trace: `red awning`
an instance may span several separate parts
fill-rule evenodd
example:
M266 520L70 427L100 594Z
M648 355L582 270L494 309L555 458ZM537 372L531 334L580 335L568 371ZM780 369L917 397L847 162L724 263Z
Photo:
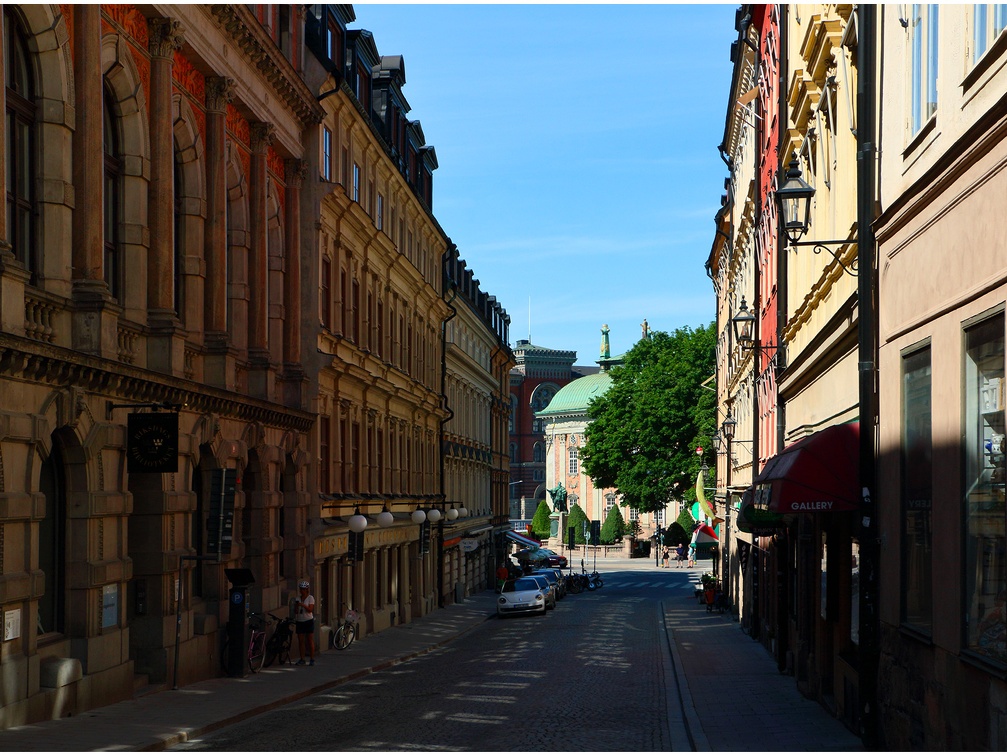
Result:
M771 459L753 483L755 506L773 512L789 514L835 512L856 510L860 504L859 447L859 422L853 422L829 427L793 444Z

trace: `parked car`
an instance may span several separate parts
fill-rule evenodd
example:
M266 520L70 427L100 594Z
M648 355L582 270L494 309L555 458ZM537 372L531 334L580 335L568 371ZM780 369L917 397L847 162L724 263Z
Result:
M545 576L554 587L558 599L564 598L566 594L566 579L559 568L544 567L534 571L531 576L540 575Z
M555 609L557 602L557 593L555 585L549 581L545 575L537 574L530 574L525 578L537 581L546 595L546 609Z
M562 568L566 568L568 563L567 558L548 549L539 549L539 554L545 557L544 564L549 567Z
M547 609L547 591L543 589L541 582L533 578L522 577L511 580L507 580L501 588L499 595L497 607L497 615L502 616L527 612L545 614Z

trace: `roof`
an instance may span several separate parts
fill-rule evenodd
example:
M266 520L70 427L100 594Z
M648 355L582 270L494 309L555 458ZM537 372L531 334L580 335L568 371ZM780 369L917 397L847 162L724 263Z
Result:
M611 373L604 371L598 373L579 378L560 389L546 408L535 415L539 417L553 417L561 415L567 415L586 414L588 404L591 400L604 395L612 383Z

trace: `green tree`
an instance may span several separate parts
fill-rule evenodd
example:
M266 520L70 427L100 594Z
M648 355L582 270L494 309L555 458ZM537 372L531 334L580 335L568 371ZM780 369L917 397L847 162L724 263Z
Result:
M585 432L587 441L580 453L584 469L598 488L615 487L621 493L624 503L644 512L656 511L672 500L693 501L696 476L703 461L696 453L697 446L708 448L716 428L715 392L704 384L715 371L716 328L713 323L693 330L685 326L670 334L658 331L641 340L625 355L623 364L611 369L612 383L606 393L589 404L588 411L592 420Z
M550 535L550 518L551 510L544 499L539 504L533 516L532 523L532 532L541 539L547 539Z
M601 527L600 534L600 542L603 544L613 544L627 532L626 526L621 513L620 507L613 506Z
M584 535L585 525L588 521L586 514L578 504L574 504L570 509L567 521L567 527L573 527L575 532L575 544L585 544L587 540Z
M696 525L696 520L692 517L691 512L686 508L683 509L676 522L684 531L685 542L690 541Z
M666 532L665 541L665 545L680 545L690 542L690 537L686 532L681 524L676 521L669 526Z

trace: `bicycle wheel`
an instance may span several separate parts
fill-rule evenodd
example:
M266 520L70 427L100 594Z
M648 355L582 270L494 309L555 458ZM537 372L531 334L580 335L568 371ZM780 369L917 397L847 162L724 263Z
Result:
M261 669L264 661L265 643L265 633L261 631L254 631L249 648L248 657L249 669L254 673Z
M344 623L337 629L334 641L336 650L344 650L355 640L355 629L352 625Z
M291 638L288 636L283 642L279 644L278 657L280 664L289 664L291 661Z

